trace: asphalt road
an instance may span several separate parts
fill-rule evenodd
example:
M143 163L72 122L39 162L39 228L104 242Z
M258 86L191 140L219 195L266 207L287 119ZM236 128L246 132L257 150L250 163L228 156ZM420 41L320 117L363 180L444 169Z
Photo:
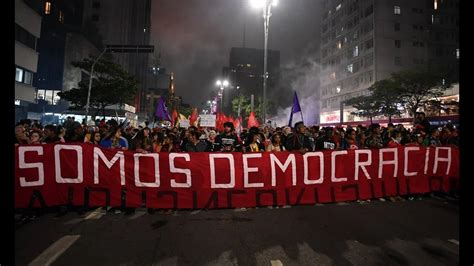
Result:
M176 211L170 214L157 213L151 214L140 208L133 215L115 214L101 209L94 209L81 216L73 212L59 218L54 218L55 213L45 214L30 222L17 222L15 237L15 265L22 265L129 265L385 265L459 265L459 208L457 204L431 198L416 201L385 202L375 201L366 204L350 203L307 206L292 206L288 208L272 208L196 211Z

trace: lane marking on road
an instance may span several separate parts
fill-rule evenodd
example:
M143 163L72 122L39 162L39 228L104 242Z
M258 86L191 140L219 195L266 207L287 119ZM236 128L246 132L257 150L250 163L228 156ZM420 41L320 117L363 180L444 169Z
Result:
M272 260L270 261L272 266L283 266L283 263L279 260Z
M459 245L459 241L454 239L449 239L448 241L456 245Z
M201 212L201 210L196 210L194 211L193 211L189 214L193 215L197 214Z
M84 220L99 219L105 214L102 211L102 207L100 207L98 208L93 211L87 216L84 219Z
M147 213L146 211L136 211L133 215L128 218L130 220L135 219Z
M33 266L40 265L49 265L51 264L63 253L73 244L80 238L80 235L66 235L61 238L55 242L50 246L31 262L27 265Z

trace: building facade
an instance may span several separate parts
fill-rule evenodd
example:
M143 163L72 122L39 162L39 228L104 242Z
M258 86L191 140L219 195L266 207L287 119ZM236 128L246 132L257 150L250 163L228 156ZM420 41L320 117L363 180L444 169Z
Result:
M224 97L223 108L225 112L231 112L231 100L239 94L249 97L253 94L255 98L259 97L263 97L263 83L264 61L264 49L242 48L233 47L231 50L229 60L229 66L223 68L223 76L228 79L231 87L227 90L224 90ZM267 99L272 97L270 92L278 86L280 77L280 51L268 50L267 67L268 74L267 85Z
M37 41L41 34L41 25L42 17L25 3L23 0L15 0L15 65L16 69L15 82L15 120L26 119L28 116L28 105L35 103L35 89L33 85L33 75L37 72L38 62Z
M332 123L341 121L341 102L350 98L369 94L368 89L373 83L390 77L391 73L411 69L427 69L442 65L453 70L448 78L455 81L458 76L459 41L458 37L459 9L459 0L422 0L418 1L402 0L391 1L385 0L380 1L372 0L324 0L322 4L323 12L320 50L322 67L320 98L321 102L320 123ZM349 107L343 107L343 121L356 121L362 119L351 115L353 109Z
M84 26L92 24L96 26L101 37L104 45L150 45L150 30L151 0L85 0L84 5L83 22ZM123 67L136 77L139 82L138 94L135 101L135 105L137 112L141 112L143 116L147 116L148 102L145 96L149 87L150 74L150 55L141 53L129 53L117 54L113 54L114 61Z

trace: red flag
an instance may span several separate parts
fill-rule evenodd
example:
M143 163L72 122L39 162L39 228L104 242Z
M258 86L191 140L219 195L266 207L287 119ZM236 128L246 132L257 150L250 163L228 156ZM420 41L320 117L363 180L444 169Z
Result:
M176 125L176 121L178 117L178 114L175 108L172 113L172 117L171 118L172 122L172 126L175 126Z
M190 125L193 126L197 126L197 122L198 116L197 108L193 108L192 114L191 115L189 119Z
M259 127L259 123L256 118L254 112L251 112L248 118L248 128L250 128L254 126L257 127Z

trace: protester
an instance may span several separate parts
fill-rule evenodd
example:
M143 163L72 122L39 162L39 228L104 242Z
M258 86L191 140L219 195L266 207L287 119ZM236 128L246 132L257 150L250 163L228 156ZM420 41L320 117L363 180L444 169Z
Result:
M216 151L231 152L236 151L236 148L238 148L240 141L238 137L235 133L234 130L234 126L232 122L225 122L224 125L224 132L217 137L215 143L216 147Z
M185 146L185 150L183 151L190 152L206 152L210 150L210 148L208 144L203 140L199 139L200 135L197 131L193 130L194 131L190 131L188 137L188 141Z
M135 139L135 151L143 153L148 153L153 152L153 145L152 141L150 137L150 128L146 127L141 130L138 133Z
M277 152L286 151L286 149L281 140L282 140L281 133L276 133L272 135L271 139L271 143L266 147L266 151L271 152Z
M41 144L41 138L40 134L41 134L39 130L33 130L30 132L29 143L30 144Z
M302 154L311 151L311 144L309 138L304 134L305 132L305 126L303 122L299 122L295 124L294 133L288 136L286 143L286 149L289 151L297 151Z
M374 149L384 148L383 142L381 137L380 126L379 124L373 124L369 126L370 134L368 138L366 139L365 143L367 147L367 148Z
M15 128L15 145L29 144L28 143L29 141L28 136L27 136L25 127L22 125L17 125Z
M334 140L333 135L334 137L334 132L333 128L329 127L328 127L324 129L324 135L320 136L316 141L315 149L318 150L335 150L337 146Z
M265 151L265 147L261 140L260 134L257 132L251 132L250 135L249 139L250 139L249 143L246 146L245 151L248 152L261 152Z
M120 138L121 136L121 129L116 127L113 127L104 138L100 143L100 146L106 148L110 148L123 150L127 150L126 143Z
M353 149L358 149L356 138L357 134L355 129L350 128L346 130L345 138L343 140L341 144L341 148L342 150Z

